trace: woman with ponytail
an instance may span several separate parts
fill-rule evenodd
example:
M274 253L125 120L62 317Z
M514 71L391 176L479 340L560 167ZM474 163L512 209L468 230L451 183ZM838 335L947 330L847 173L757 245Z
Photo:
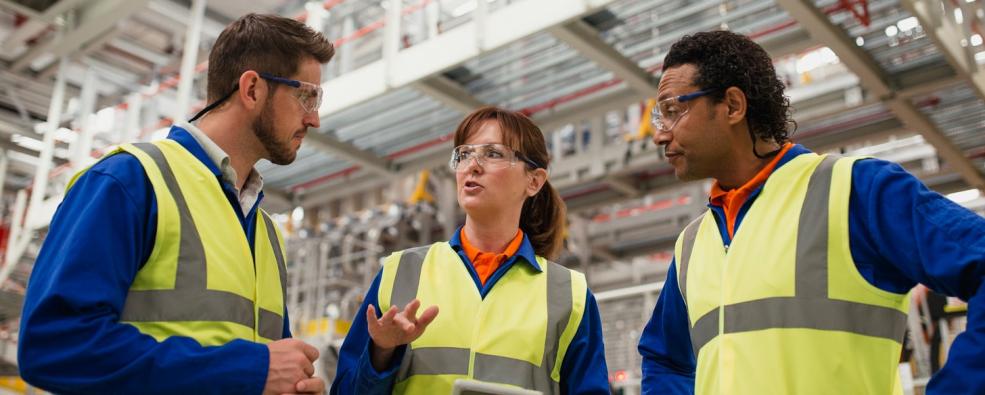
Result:
M342 347L332 394L373 393L448 394L459 379L525 388L547 394L610 394L598 307L581 274L551 262L562 251L566 205L547 180L550 161L543 133L530 119L519 113L487 106L468 115L455 131L455 144L449 164L456 177L458 203L466 213L466 221L451 240L398 252L388 257L369 290ZM421 305L430 307L417 314Z

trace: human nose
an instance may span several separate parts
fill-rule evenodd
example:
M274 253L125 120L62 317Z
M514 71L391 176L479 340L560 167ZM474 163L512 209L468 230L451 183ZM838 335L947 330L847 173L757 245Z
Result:
M320 128L320 117L317 108L312 111L305 112L303 119L305 126L316 129Z
M658 124L654 126L655 132L653 136L653 141L657 146L664 145L668 145L672 140L673 136L670 129L665 129Z
M460 171L468 173L479 173L482 169L482 165L479 161L479 157L476 155L471 155L466 158L464 165L466 167L462 168L460 163Z

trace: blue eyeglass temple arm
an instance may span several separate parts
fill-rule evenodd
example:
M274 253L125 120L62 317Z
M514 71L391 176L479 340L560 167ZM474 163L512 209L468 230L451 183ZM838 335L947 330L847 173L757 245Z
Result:
M239 89L238 84L236 84L230 92L221 98L210 104L197 113L190 119L187 121L190 123L195 121L211 110L218 106L234 94ZM291 86L295 88L300 88L301 84L300 81L278 77L265 72L258 72L259 76L264 79Z
M301 84L299 81L280 77L264 72L258 72L259 76L264 79L298 88L300 88Z
M714 91L714 89L706 89L702 90L688 94L678 96L677 99L680 102L685 102L708 94Z

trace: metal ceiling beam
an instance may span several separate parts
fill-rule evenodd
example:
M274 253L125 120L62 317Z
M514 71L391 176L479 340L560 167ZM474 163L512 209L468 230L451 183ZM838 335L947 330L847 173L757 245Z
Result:
M540 0L514 2L490 12L482 22L473 20L408 48L401 49L390 59L382 59L365 65L322 84L325 92L348 92L344 95L327 95L319 111L323 118L387 93L407 86L414 82L434 75L523 39L545 31L551 27L594 12L616 1L614 0ZM370 46L358 46L370 50ZM501 26L511 26L502 30Z
M551 34L578 52L603 68L611 72L618 78L623 80L635 91L644 97L654 95L657 90L657 85L652 75L643 69L634 61L626 57L612 46L600 38L597 30L580 19L548 29Z
M0 0L0 8L5 8L33 19L34 18L39 18L43 14L38 11L14 1L8 0Z
M432 98L457 111L466 114L485 105L482 101L478 100L467 91L458 83L442 75L437 75L413 83L412 86Z
M160 66L166 65L172 61L172 59L169 55L160 53L130 41L121 37L116 37L109 41L108 45L146 60L151 63Z
M6 7L30 18L23 23L6 38L0 51L7 52L12 51L23 45L28 40L40 34L49 27L51 23L56 17L77 6L83 0L62 0L50 6L46 9L42 11L36 11L18 3L7 0L1 0L0 6Z
M904 0L900 2L904 8L916 17L925 32L941 51L945 58L958 74L969 82L970 86L980 99L985 100L985 67L978 65L971 50L971 46L962 47L960 43L962 39L969 39L963 32L963 27L957 23L948 13L942 13L941 1L913 0ZM959 0L958 3L965 12L965 24L969 24L977 17L966 12L971 8L964 0Z
M165 28L169 27L168 30L176 34L184 34L190 17L190 8L186 6L173 1L153 1L148 4L148 10L161 16L168 20L162 20L158 19L154 20L155 25L159 27ZM227 22L223 21L226 18L212 11L207 8L202 28L202 37L215 38L224 30Z
M389 160L382 158L368 151L362 149L348 142L343 141L333 136L317 132L311 132L306 136L305 141L308 145L332 155L345 159L370 171L388 178L394 175L393 165Z
M130 14L143 7L150 0L110 0L106 1L85 3L89 6L79 10L76 27L64 32L55 38L32 48L18 59L11 65L10 70L17 72L23 71L33 61L40 56L47 53L53 54L57 58L84 46L89 41L115 28L117 22L127 18Z
M943 132L937 128L929 118L918 110L909 99L896 96L893 92L894 86L889 77L868 53L854 43L841 28L833 24L811 1L799 0L777 0L777 4L791 14L812 37L828 46L852 72L859 76L862 86L884 102L887 107L908 127L921 133L937 150L939 155L953 167L973 187L985 192L985 176Z

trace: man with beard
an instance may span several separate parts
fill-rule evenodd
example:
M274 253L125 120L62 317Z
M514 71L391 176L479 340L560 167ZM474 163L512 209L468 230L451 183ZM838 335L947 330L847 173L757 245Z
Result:
M284 300L285 272L283 239L267 214L257 207L262 199L262 178L253 166L261 158L283 166L293 161L308 128L319 127L321 66L334 56L334 47L325 37L294 20L277 16L249 14L232 23L220 34L209 56L208 99L211 104L189 122L205 115L197 125L181 122L171 128L169 138L151 143L124 144L72 180L37 259L26 296L20 329L18 361L22 377L31 384L55 393L221 393L240 394L322 393L326 383L312 376L318 350L291 337Z

